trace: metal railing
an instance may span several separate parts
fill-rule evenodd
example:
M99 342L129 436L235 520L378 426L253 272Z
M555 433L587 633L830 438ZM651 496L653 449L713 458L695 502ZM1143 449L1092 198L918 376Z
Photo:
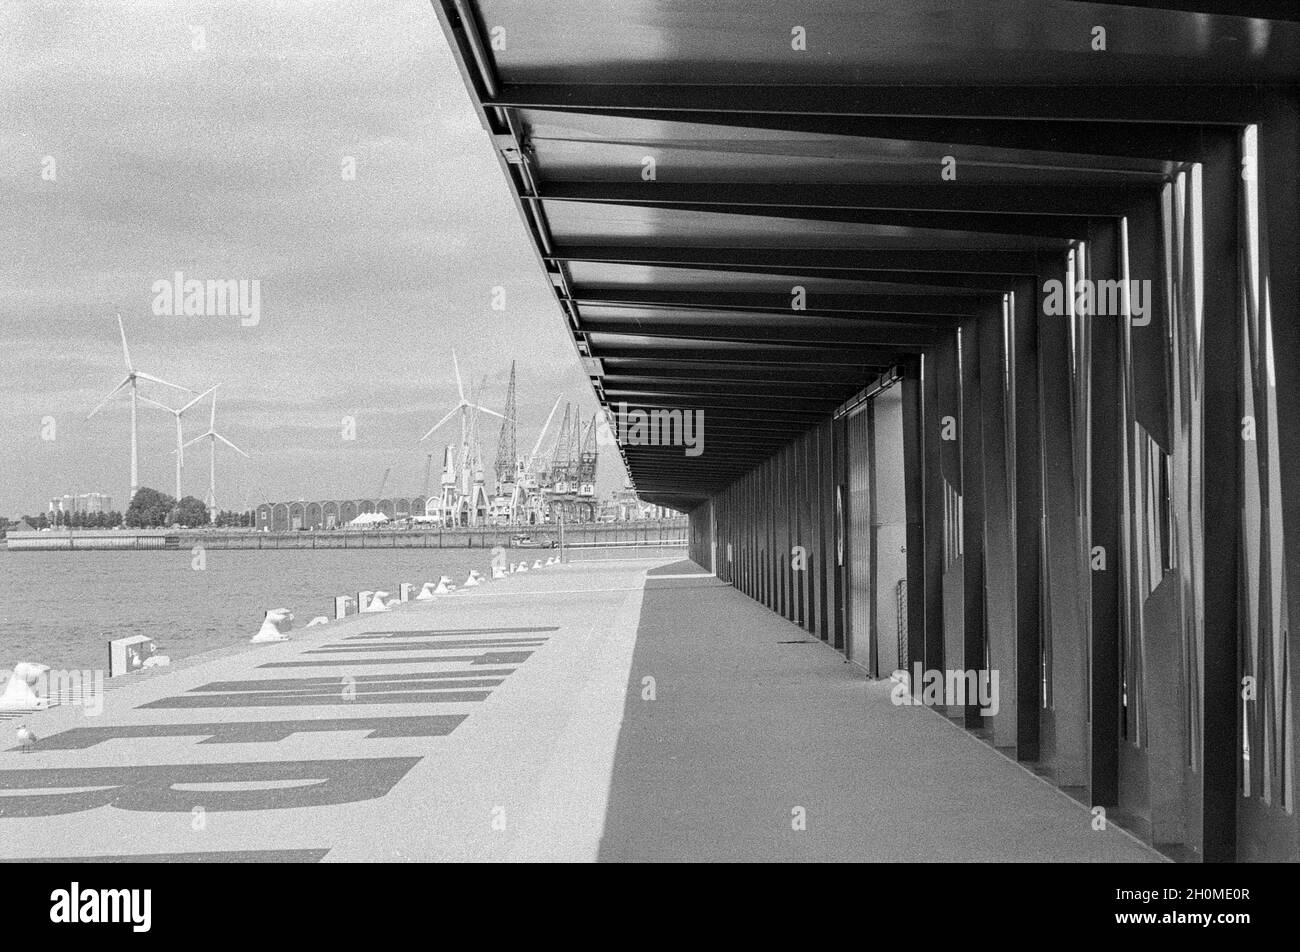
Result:
M643 559L661 557L684 556L688 547L688 541L684 538L679 540L639 540L616 542L562 542L561 556L565 562L574 562Z
M907 584L906 579L900 579L895 586L896 600L897 654L897 666L906 670L908 659L908 641Z

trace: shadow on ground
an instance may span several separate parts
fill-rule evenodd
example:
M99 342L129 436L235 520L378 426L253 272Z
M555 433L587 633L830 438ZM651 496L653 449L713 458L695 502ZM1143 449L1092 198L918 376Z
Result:
M712 578L664 578L704 571L688 561L655 569L647 579L598 860L603 861L1159 861L1159 856L1116 830L1093 831L1087 810L929 710L892 704L889 681L875 682L836 652L730 587Z

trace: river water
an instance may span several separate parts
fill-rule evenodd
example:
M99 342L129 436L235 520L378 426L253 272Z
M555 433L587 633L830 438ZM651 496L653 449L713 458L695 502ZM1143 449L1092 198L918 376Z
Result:
M7 552L0 548L0 670L24 660L58 669L79 670L107 668L108 640L138 633L155 638L159 651L175 660L210 649L246 642L258 630L266 608L286 607L294 611L296 627L319 615L333 616L333 596L365 590L384 590L396 595L401 581L419 584L446 574L459 584L472 568L488 572L490 549L206 550L202 569L194 567L191 551L71 551Z

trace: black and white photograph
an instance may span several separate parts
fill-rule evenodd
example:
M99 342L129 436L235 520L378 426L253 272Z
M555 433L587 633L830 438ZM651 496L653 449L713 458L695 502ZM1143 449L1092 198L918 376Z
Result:
M365 888L337 864L363 864L427 902L406 867L448 864L878 864L886 881L869 905L911 920L937 911L893 864L1054 866L1023 871L1026 915L1147 938L1201 929L1223 942L1276 918L1250 868L1300 861L1296 735L1300 617L1300 4L1263 0L0 0L0 882L14 918L43 935L178 935L176 889L219 895Z

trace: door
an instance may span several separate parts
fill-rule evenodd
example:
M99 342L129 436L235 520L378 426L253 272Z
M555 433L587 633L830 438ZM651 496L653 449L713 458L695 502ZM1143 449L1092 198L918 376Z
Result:
M873 605L872 593L873 515L871 497L870 402L866 401L846 417L848 486L846 519L847 525L848 626L847 657L875 676L872 635Z

